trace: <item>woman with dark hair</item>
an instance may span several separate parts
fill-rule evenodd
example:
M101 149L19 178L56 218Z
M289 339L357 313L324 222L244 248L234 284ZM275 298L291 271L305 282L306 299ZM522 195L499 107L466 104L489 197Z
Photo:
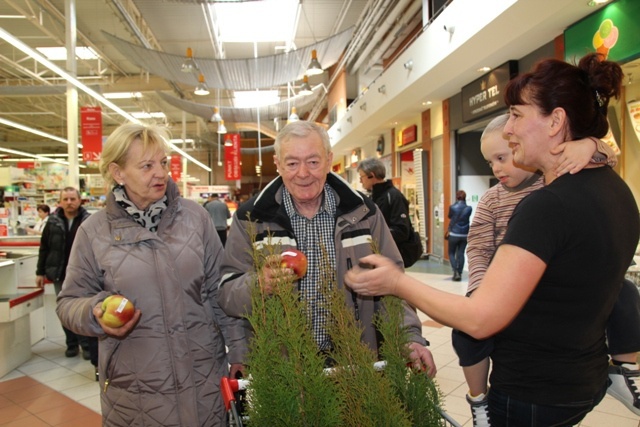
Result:
M50 212L50 207L45 204L37 204L37 213L39 218L33 228L27 228L27 234L41 235L48 220Z
M456 193L456 202L449 207L448 217L450 221L447 233L447 237L449 244L449 258L453 272L452 281L461 281L462 273L465 262L465 252L470 225L470 219L472 208L466 204L466 192L459 189Z
M608 383L608 363L605 328L638 242L640 223L638 207L628 186L610 167L586 168L577 173L557 176L556 165L560 155L557 149L564 142L588 136L602 138L607 132L606 112L610 98L620 94L623 73L618 65L590 53L576 66L554 59L542 60L531 72L518 76L507 86L505 99L510 108L510 117L504 129L518 164L542 170L546 186L523 199L514 211L505 236L479 287L469 298L436 290L400 272L393 263L375 254L359 260L373 269L354 268L346 274L345 282L361 295L393 294L405 299L435 320L480 339L495 335L489 396L489 410L492 426L570 426L578 423L603 399Z

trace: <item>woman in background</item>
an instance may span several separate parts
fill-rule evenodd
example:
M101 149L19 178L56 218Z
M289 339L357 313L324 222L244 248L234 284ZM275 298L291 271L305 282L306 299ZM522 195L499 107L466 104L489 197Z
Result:
M44 204L37 204L37 213L39 218L33 228L27 228L26 230L28 234L35 235L41 235L47 222L50 213L50 209L48 205Z
M465 251L467 244L467 239L470 226L470 219L472 208L466 204L466 192L459 189L456 193L456 202L449 207L448 217L450 220L447 234L449 246L449 257L453 272L452 281L461 281L463 268L465 263Z

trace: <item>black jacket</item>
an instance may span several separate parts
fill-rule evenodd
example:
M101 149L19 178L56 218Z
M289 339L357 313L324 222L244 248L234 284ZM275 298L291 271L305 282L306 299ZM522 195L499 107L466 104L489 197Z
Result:
M54 282L62 282L64 279L67 265L73 242L77 231L83 221L87 219L90 215L88 211L82 207L80 207L77 215L74 219L70 230L63 209L59 208L50 216L43 231L40 244L36 275L44 275L48 279Z
M385 220L397 245L406 242L409 238L412 229L409 216L409 203L402 193L394 186L391 180L372 185L371 197L382 213Z

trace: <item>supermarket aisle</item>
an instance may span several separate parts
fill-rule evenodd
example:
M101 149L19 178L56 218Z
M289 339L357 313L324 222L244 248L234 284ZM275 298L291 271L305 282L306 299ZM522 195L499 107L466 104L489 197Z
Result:
M78 426L89 427L100 427L99 385L93 380L93 368L90 363L79 357L67 359L64 355L64 336L58 339L41 341L33 347L33 358L0 380L0 427ZM422 313L423 334L429 339L438 369L437 382L444 395L445 411L462 425L471 426L470 411L465 399L466 389L463 374L451 345L451 329L434 322ZM612 397L606 396L603 402L581 423L580 427L601 427L605 426L628 427L640 427L640 419ZM462 282L452 282L450 267L436 262L421 260L408 271L415 277L440 289L460 294L465 293L467 276L465 271Z

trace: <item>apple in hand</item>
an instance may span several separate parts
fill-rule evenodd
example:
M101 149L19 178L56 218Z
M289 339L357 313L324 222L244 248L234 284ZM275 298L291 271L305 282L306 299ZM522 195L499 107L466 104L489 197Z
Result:
M119 328L131 319L135 312L134 305L128 299L121 295L111 295L104 300L101 307L103 312L102 320L105 325L112 328Z
M296 249L290 249L282 252L281 255L281 267L285 268L289 268L293 270L295 275L300 279L305 276L307 269L307 263L308 263L306 255L302 252Z

